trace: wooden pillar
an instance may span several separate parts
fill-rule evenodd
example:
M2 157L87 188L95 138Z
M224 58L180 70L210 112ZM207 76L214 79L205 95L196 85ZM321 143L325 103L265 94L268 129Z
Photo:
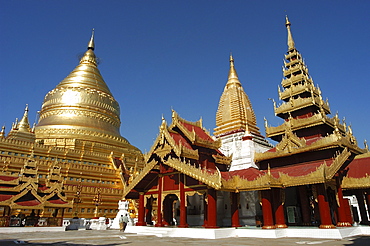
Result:
M273 197L274 207L275 223L275 227L278 228L285 228L289 227L286 224L285 219L284 208L283 204L284 202L282 198L283 194L281 193L285 192L285 191L279 188L274 188L271 190Z
M345 199L344 201L343 194L340 180L337 176L337 194L339 202L338 213L338 219L337 226L340 227L350 227L353 225L348 220L346 214L346 208L345 204L346 202L348 203Z
M207 210L208 214L207 219L207 224L206 228L218 228L217 225L217 195L216 190L215 190L212 188L208 188L208 196L207 194L208 202Z
M262 204L263 221L263 225L262 229L274 229L276 228L274 224L273 218L272 207L272 203L271 190L263 190L262 192L261 190Z
M145 215L145 208L144 203L145 201L144 196L144 192L140 192L139 195L139 200L138 217L138 223L137 221L136 226L145 226L146 224L145 219L144 221Z
M180 196L180 223L178 227L185 228L189 227L188 226L187 221L187 212L186 201L186 197L184 187L184 181L185 177L184 174L179 173L180 177L179 175L180 180L179 184Z
M324 184L318 184L316 185L317 189L317 195L319 210L321 223L319 227L319 228L324 229L331 229L336 227L332 224L331 215L331 213L325 187Z
M206 197L207 195L207 193L203 195L203 200L204 216L204 222L203 227L205 227L206 228L208 224L208 201L207 203L208 198Z
M311 222L311 211L309 198L307 192L307 187L305 186L299 186L298 188L300 203L301 212L302 216L302 223L304 226L308 226L312 225Z
M361 217L361 221L360 224L363 225L369 225L369 223L365 206L364 198L364 194L363 190L356 190L355 193L357 200L360 212Z
M241 227L239 220L239 198L239 193L232 192L230 193L231 207L231 221L232 227Z

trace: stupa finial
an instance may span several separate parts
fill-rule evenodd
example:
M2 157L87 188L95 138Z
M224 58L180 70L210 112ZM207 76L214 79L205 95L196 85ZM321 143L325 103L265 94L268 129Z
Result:
M95 49L94 38L94 27L92 30L92 35L90 40L88 44L88 49L94 50Z
M290 28L291 24L289 20L287 14L286 16L286 22L285 24L287 28L288 34L288 51L295 49L295 45L292 35L291 30Z
M230 53L230 60L229 58L230 64L230 68L228 78L229 82L232 79L238 79L238 77L237 73L235 69L234 63L234 59L232 55L232 53Z

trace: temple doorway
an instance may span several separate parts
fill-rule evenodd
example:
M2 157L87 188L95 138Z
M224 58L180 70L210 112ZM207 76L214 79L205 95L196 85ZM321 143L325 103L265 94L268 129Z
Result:
M177 195L173 194L167 194L163 202L163 215L164 225L167 226L172 226L180 224L178 223L180 222L176 220L180 214L180 212L178 204L179 199L178 199Z

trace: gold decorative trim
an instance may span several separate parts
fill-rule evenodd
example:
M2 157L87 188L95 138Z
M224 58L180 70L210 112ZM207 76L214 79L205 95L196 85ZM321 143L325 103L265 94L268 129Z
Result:
M178 159L170 157L167 161L163 159L162 160L163 164L167 165L174 168L180 172L193 178L204 183L205 184L217 190L221 189L221 175L219 171L216 166L216 171L215 173L211 173L206 170L199 168L196 167L188 163L183 162Z
M131 183L127 186L124 183L123 190L123 198L141 181L153 168L157 163L155 160L152 160L152 161L146 164L146 165L138 175L133 179Z
M342 183L342 188L345 189L366 189L370 188L370 175L366 173L365 176L366 177L358 178L354 178L344 177Z

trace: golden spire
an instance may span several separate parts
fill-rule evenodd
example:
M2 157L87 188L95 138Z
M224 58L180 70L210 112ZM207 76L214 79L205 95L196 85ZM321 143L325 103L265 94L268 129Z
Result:
M19 122L17 126L15 127L19 130L17 131L30 132L30 127L28 117L28 104L26 104L26 106L24 114L22 118Z
M92 35L90 40L88 44L88 49L94 50L95 49L94 38L94 27L92 30Z
M235 68L233 56L230 54L230 68L227 83L225 87L222 95L220 99L218 109L216 115L216 126L214 134L217 136L229 133L235 131L245 131L249 133L253 132L259 134L259 130L256 124L256 120L254 112L251 104L247 95L244 91L242 86L240 82Z
M288 49L289 51L295 49L295 45L292 35L290 27L291 25L290 21L289 20L287 15L286 18L286 24L285 24L287 28L288 34Z
M230 54L230 68L228 77L228 81L230 82L235 80L235 79L240 83L238 79L238 76L236 70L235 71L234 60L232 54Z

